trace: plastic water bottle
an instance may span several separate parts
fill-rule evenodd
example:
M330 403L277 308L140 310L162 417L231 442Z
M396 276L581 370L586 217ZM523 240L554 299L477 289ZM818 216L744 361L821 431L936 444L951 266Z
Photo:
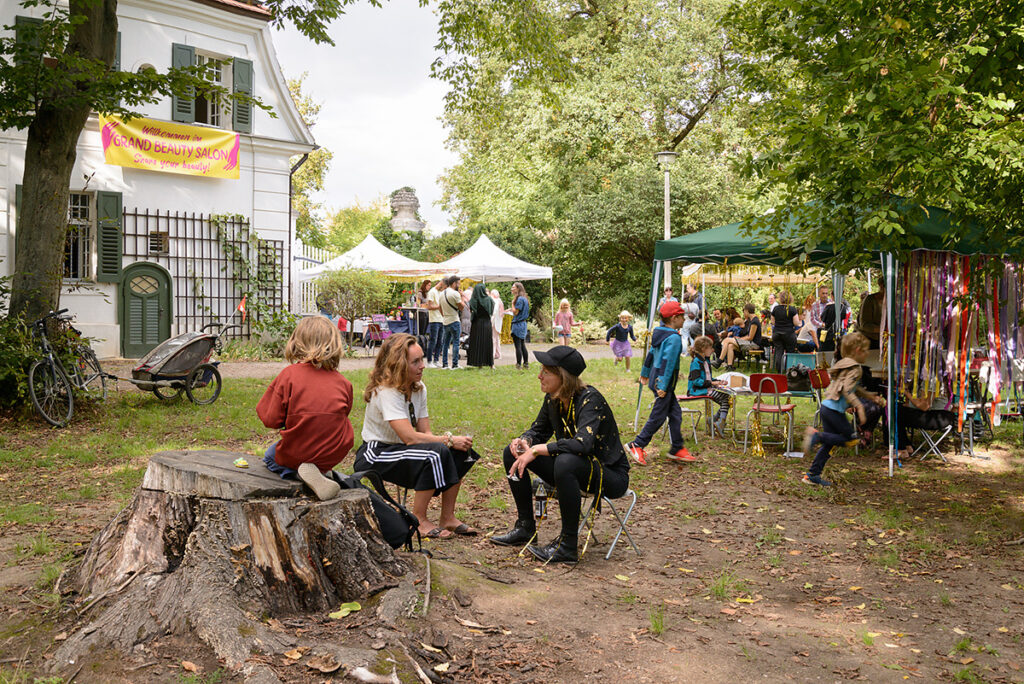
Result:
M535 490L535 500L534 504L535 512L535 518L538 520L546 519L548 492L545 485L542 481L537 480L537 486Z

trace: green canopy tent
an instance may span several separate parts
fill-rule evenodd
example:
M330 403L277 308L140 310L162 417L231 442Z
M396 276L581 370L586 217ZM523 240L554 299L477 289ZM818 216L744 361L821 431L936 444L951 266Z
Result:
M649 329L653 329L656 313L657 289L664 263L675 261L698 264L770 266L780 268L822 268L835 255L831 245L818 245L806 252L806 263L796 265L787 262L768 250L768 241L743 234L744 222L738 222L698 232L656 242L648 314ZM899 201L894 208L909 220L907 230L917 244L916 249L949 252L965 255L992 254L991 249L986 249L974 224L967 222L967 230L954 245L945 244L945 237L953 228L952 216L946 210ZM889 431L889 475L893 475L895 451L896 417L894 388L891 379L894 362L894 345L888 343L886 368L889 376L887 403ZM888 321L895 321L895 276L899 265L894 255L880 250L877 255L880 261L886 290L886 316ZM833 271L834 301L842 301L844 276ZM796 234L796 221L792 219L780 229L783 238ZM638 394L637 415L641 398ZM841 321L837 315L837 331Z

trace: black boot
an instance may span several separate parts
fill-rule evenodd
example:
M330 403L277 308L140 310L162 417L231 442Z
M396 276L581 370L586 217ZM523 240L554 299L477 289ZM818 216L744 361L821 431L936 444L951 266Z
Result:
M543 562L549 562L554 563L567 562L574 563L578 561L578 549L577 551L578 540L576 536L561 535L558 539L545 546L537 546L533 545L526 547L537 559Z
M527 543L534 537L536 530L536 525L534 520L530 519L528 520L517 520L513 528L508 532L502 535L493 536L489 539L493 544L504 546L514 546Z

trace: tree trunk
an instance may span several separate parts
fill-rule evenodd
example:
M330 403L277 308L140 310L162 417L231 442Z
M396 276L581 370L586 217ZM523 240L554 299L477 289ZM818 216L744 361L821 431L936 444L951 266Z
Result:
M396 584L396 577L406 570L381 536L365 490L343 490L338 498L322 502L302 495L302 484L277 478L259 463L244 471L231 465L238 453L181 451L156 454L150 462L142 485L131 502L94 539L79 566L62 578L59 587L74 594L78 617L87 616L95 604L106 604L106 609L87 624L80 625L55 654L54 669L59 672L95 649L114 648L129 654L135 645L165 634L191 634L208 644L231 668L243 668L251 654L279 652L289 645L263 623L262 618L335 610L341 602L362 598Z
M10 313L32 319L38 318L59 305L71 175L74 167L78 140L91 110L87 98L77 98L74 93L45 93L40 93L35 117L28 130L22 186L22 202L18 209L18 247L15 256L16 273L13 280ZM66 55L89 60L101 60L109 66L114 62L117 31L117 0L70 0L70 14L73 19L85 19L76 26L64 51Z

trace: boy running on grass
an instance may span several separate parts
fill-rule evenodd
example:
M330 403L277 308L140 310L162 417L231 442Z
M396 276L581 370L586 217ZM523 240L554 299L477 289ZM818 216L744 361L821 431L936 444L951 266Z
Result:
M854 446L859 441L845 414L848 407L852 406L856 412L858 424L862 424L867 420L863 399L885 407L885 400L878 395L867 391L859 385L862 373L861 366L867 358L870 341L861 333L852 333L842 337L841 348L842 358L829 369L830 383L826 389L820 410L822 430L807 429L804 440L804 453L807 457L814 447L819 446L813 462L802 479L804 483L830 487L831 483L820 476L834 446Z
M685 311L677 301L667 301L658 310L663 323L652 331L651 348L646 357L641 373L640 382L648 384L656 396L648 421L634 441L627 445L627 450L639 465L647 465L647 455L644 449L667 419L669 428L670 444L668 458L677 461L697 461L685 447L681 432L682 413L676 396L675 389L679 374L682 343L679 332L686 319Z

